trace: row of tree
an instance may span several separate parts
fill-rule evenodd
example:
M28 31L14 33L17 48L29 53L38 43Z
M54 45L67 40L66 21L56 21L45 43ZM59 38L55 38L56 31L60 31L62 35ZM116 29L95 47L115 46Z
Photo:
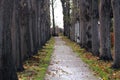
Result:
M28 58L37 53L37 52L46 42L50 37L50 5L50 1L48 0L0 0L0 80L15 80L19 79L17 77L16 71L21 71L24 69L22 64L25 59Z
M71 40L75 40L75 31L76 23L79 23L79 34L78 38L80 42L79 43L81 47L86 49L88 51L92 52L93 55L97 56L102 60L109 61L114 60L114 62L112 66L114 68L120 68L120 48L119 50L120 44L120 8L120 0L71 0L61 0L63 9L64 19L64 35L68 36ZM112 26L114 30L114 39L115 37L114 46L115 52L113 57L111 53L111 41L110 30Z

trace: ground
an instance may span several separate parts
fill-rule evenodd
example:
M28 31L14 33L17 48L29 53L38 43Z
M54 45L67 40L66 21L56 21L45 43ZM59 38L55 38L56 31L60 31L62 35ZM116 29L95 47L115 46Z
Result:
M99 80L95 75L94 77L94 73L88 68L88 65L83 62L76 54L77 53L74 53L72 49L68 46L66 44L60 37L56 37L55 40L56 41L55 44L54 51L52 55L51 62L46 73L46 75L45 80Z

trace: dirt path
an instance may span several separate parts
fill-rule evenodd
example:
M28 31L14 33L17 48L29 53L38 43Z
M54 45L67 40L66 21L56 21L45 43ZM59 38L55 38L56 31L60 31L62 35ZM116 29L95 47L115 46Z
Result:
M54 52L52 56L52 59L47 72L46 75L45 80L100 80L96 78L85 63L78 57L77 56L72 50L69 46L65 45L65 42L63 41L62 40L60 37L56 37L55 39L56 43L55 44L55 48Z

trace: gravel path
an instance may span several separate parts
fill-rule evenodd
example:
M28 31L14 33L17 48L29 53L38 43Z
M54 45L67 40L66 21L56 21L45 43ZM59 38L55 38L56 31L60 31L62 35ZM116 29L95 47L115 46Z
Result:
M78 57L77 56L72 50L69 46L67 46L63 40L59 37L56 37L55 40L56 41L55 45L54 49L55 47L54 53L53 53L51 62L48 68L48 72L47 70L45 80L100 80L96 77L95 77L91 71L85 63Z

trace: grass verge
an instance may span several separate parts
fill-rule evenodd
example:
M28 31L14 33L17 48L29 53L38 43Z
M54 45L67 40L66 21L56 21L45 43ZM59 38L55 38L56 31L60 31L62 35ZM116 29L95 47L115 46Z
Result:
M50 62L52 51L53 53L54 47L54 42L55 44L54 38L51 38L46 44L43 48L44 49L42 49L38 52L39 53L35 55L25 62L24 65L25 71L23 72L18 73L19 80L44 80L45 74Z
M99 77L100 80L120 80L120 70L114 70L110 68L112 63L113 62L105 62L97 59L99 59L99 58L94 56L89 52L85 51L85 49L80 48L80 46L74 42L68 39L67 37L63 36L62 37L62 38L66 43L68 45L72 48L75 53L77 53L77 54L84 62L88 64L90 69L94 71L94 75Z

